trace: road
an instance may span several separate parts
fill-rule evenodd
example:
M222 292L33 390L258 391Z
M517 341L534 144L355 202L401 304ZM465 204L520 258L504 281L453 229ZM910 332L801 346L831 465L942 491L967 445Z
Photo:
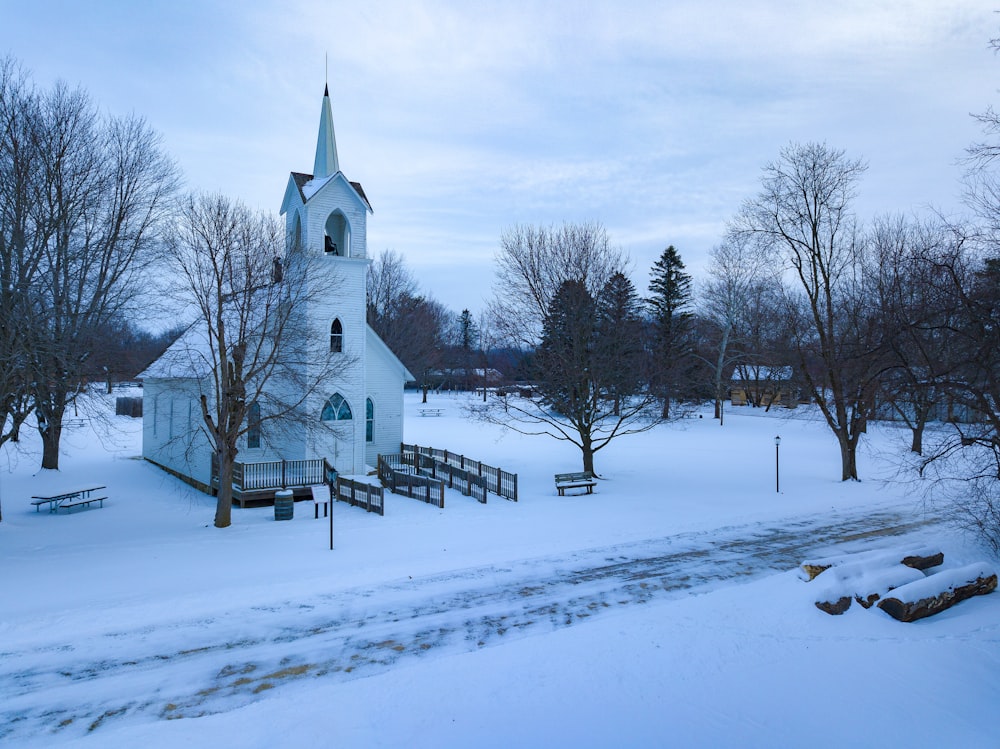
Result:
M228 710L262 699L262 695L306 679L355 679L387 670L403 661L498 645L506 639L568 627L614 609L670 599L792 569L817 550L836 544L855 549L909 533L938 520L916 520L885 511L801 519L775 524L750 524L578 551L570 554L524 560L501 566L486 566L316 595L304 600L280 600L249 608L224 608L209 617L184 618L183 614L153 626L122 626L65 642L64 636L38 640L22 649L9 641L0 647L0 741L7 743L48 735L77 736L98 731L115 720L143 721L199 716Z

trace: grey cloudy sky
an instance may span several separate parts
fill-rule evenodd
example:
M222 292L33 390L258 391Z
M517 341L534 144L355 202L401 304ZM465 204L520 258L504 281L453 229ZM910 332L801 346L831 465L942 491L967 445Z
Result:
M188 189L223 192L256 207L277 211L289 171L311 171L327 55L341 167L350 179L362 182L375 210L368 227L370 252L391 248L403 254L425 291L453 309L479 310L490 293L494 253L504 226L598 220L633 259L633 280L644 293L650 267L666 244L674 244L696 276L730 218L759 185L760 168L790 142L822 141L870 162L856 206L863 217L885 212L958 211L962 150L980 134L969 114L997 102L1000 62L987 47L1000 28L1000 18L985 0L800 0L630 0L619 2L311 2L307 0L100 2L0 0L0 54L11 53L46 87L58 78L84 86L102 107L113 113L137 112L164 135L165 146L183 169Z

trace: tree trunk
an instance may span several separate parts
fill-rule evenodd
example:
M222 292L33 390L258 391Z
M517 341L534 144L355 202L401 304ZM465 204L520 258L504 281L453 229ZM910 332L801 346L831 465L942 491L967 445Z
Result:
M922 455L922 439L925 425L923 421L919 421L916 425L911 428L912 434L911 451L918 455Z
M856 442L844 436L839 437L841 451L842 465L842 481L852 480L857 481L858 477L856 458Z
M422 387L422 403L426 404L427 402L428 390L428 386L425 381Z
M214 524L216 528L225 528L231 525L233 490L233 482L234 460L230 451L224 449L217 452L217 458L219 469L219 488L217 498L217 505Z
M61 422L53 419L47 423L47 428L41 433L43 448L43 452L41 468L57 470L59 467L59 449L61 429Z

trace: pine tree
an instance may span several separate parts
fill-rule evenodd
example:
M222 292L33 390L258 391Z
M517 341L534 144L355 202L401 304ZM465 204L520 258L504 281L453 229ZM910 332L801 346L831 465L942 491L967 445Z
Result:
M668 418L671 397L686 366L686 360L689 354L686 343L691 321L691 277L684 272L684 265L675 247L671 244L663 252L651 270L650 297L647 301L652 315L654 341L652 349L653 366L651 384L658 393L662 403L662 418Z
M597 329L597 355L602 361L601 369L605 372L604 385L614 404L614 415L619 415L622 399L634 394L639 386L643 369L643 353L641 304L633 283L622 272L617 272L606 283L596 301Z

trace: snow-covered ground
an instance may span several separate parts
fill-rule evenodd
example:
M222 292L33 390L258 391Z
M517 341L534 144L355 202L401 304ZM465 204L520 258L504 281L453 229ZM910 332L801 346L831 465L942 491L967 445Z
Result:
M930 545L943 549L946 569L984 560L984 553L924 511L920 486L890 479L906 433L892 426L873 428L860 461L862 483L841 483L836 443L810 409L768 414L734 408L721 428L706 411L642 435L623 438L597 455L602 479L594 495L557 497L551 475L581 468L578 450L545 438L526 438L464 419L462 397L433 396L444 416L421 418L417 396L406 395L406 440L466 454L519 474L519 503L491 496L486 506L448 491L445 510L387 494L385 518L335 504L336 550L329 551L329 525L300 502L291 522L274 522L272 508L235 510L231 529L212 528L214 501L140 460L140 423L125 417L69 428L59 472L39 472L35 436L27 433L20 453L5 447L12 469L1 474L0 745L163 748L181 746L648 747L1000 746L994 708L1000 698L1000 595L979 596L932 618L902 625L876 608L829 616L812 606L823 577L806 584L794 569L801 560L863 550ZM28 498L86 484L108 486L104 508L36 513ZM775 492L775 435L780 433L780 492Z

